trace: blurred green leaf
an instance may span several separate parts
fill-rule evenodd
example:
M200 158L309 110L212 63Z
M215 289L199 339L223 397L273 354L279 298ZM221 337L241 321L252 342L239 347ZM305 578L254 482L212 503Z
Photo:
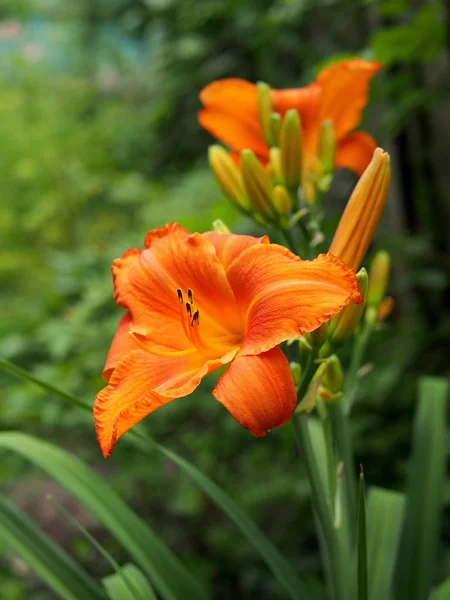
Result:
M368 567L367 544L366 521L366 505L365 492L364 475L361 470L359 480L358 525L357 550L357 596L358 600L368 600Z
M0 536L8 549L22 557L43 581L59 595L66 600L103 600L105 596L100 587L66 552L35 526L29 518L2 495L0 495Z
M206 597L204 592L165 544L153 532L147 524L134 513L106 483L78 459L52 445L22 433L12 432L0 432L0 448L12 450L44 470L73 494L97 517L143 569L165 600L199 599Z
M412 453L407 484L407 501L405 519L403 524L396 571L396 599L413 600L425 600L429 593L435 575L437 554L439 545L439 527L442 509L447 449L447 431L446 416L449 385L447 380L431 377L425 377L419 380L419 396L414 426Z
M410 62L430 60L436 57L443 48L445 43L445 23L442 16L442 8L437 1L423 6L417 13L414 19L410 24L387 27L375 32L370 41L370 46L374 53L375 57L387 66L397 62Z
M448 600L450 597L450 578L448 578L445 582L435 589L429 597L428 600Z
M102 580L108 596L112 600L156 600L156 596L142 572L132 563L128 563L120 568L120 573L115 573L106 577ZM132 588L138 595L133 595L127 585L126 581L132 583Z
M404 512L405 500L403 494L396 492L375 487L371 487L368 494L367 507L367 525L369 580L369 600L392 600L392 581Z

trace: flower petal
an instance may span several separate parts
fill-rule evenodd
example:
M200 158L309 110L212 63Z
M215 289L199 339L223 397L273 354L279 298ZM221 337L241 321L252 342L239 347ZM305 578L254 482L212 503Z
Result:
M216 81L205 87L200 94L200 99L205 108L198 115L200 124L214 136L234 150L239 151L247 148L252 150L262 158L268 158L269 151L264 140L260 125L259 116L257 90L255 85L245 80L231 78Z
M355 58L335 63L321 71L317 78L317 82L323 87L320 99L319 122L329 119L333 121L335 137L338 141L346 134L357 127L361 120L362 112L368 101L368 90L370 79L381 69L382 64L378 62L373 62Z
M134 350L139 348L139 344L129 333L131 326L131 316L129 312L126 312L119 321L118 327L110 347L102 374L105 381L108 382L116 365L124 355Z
M227 409L240 424L258 437L264 436L270 429L284 425L291 417L296 405L296 390L287 359L279 348L273 348L267 352L254 356L238 357L219 379L213 394Z
M305 87L301 88L279 90L271 89L271 98L273 110L283 116L289 109L296 109L300 117L302 132L303 148L306 153L314 152L315 148L313 146L318 134L318 126L317 124L321 87L315 82Z
M357 131L346 135L337 145L335 160L335 168L347 168L353 171L360 177L369 164L371 160L377 144L375 140L368 134L361 131Z
M257 244L270 244L268 236L263 236L259 238L247 235L224 234L213 231L202 235L214 245L217 255L225 270L229 267L229 266L244 250Z
M114 369L108 385L97 395L94 405L94 418L98 440L104 457L109 456L117 439L147 415L176 398L191 394L205 375L229 362L233 357L236 351L216 360L206 361L198 352L188 351L165 357L155 356L139 348L124 356Z
M241 320L237 310L233 293L226 277L225 271L217 256L213 244L205 237L200 234L190 234L178 226L172 224L148 233L146 239L147 249L141 252L125 253L123 258L115 260L112 267L117 301L130 310L133 324L133 331L145 336L151 342L178 350L192 347L192 342L186 336L181 320L186 317L183 304L181 317L177 291L179 287L187 300L186 294L189 288L193 290L195 307L199 309L202 331L214 337L217 328L228 331L241 329Z
M315 329L336 314L351 301L361 303L362 299L354 272L339 259L331 254L321 255L313 261L304 261L282 246L271 244L254 246L241 254L229 267L227 275L235 294L239 309L245 315L246 331L239 356L257 354L268 350L290 338L297 337Z

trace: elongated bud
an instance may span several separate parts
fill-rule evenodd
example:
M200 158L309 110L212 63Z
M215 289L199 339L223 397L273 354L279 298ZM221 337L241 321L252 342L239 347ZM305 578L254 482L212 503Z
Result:
M270 97L271 93L271 89L269 85L263 82L257 82L258 108L260 125L265 141L269 147L275 144L274 143L271 127L272 106Z
M275 211L273 205L273 198L271 182L267 173L251 150L243 150L241 153L241 169L245 188L252 205L253 209L263 217L269 219L273 219L275 215Z
M377 318L377 321L383 321L387 319L391 314L394 308L395 304L394 298L390 296L386 296L381 302L378 307L376 318Z
M343 383L344 375L341 363L338 357L334 354L327 359L326 366L325 375L322 383L333 395L343 390Z
M301 372L302 370L300 364L296 362L290 362L289 367L290 365L290 370L294 380L295 385L298 386L300 382L301 378Z
M330 340L335 343L340 342L352 336L361 318L364 308L364 304L360 305L350 303L334 317L330 322ZM368 275L366 269L362 268L356 275L361 294L364 300L366 300L368 289Z
M287 216L291 210L292 203L289 195L287 191L283 185L276 185L273 190L273 203L276 210L279 214L283 216Z
M326 342L328 338L329 328L328 322L324 322L320 327L310 332L310 338L312 345L318 348L322 347L325 342Z
M369 274L369 287L367 299L367 304L370 306L374 306L378 307L385 295L389 277L391 262L389 254L383 250L376 253L376 254L371 264Z
M281 153L281 168L285 183L288 189L295 189L299 186L301 179L302 144L301 137L302 137L300 119L297 111L293 109L287 111L283 120L280 133L279 145Z
M283 177L281 169L281 154L279 148L274 147L270 149L269 172L272 179L275 183L283 183Z
M208 157L209 163L215 177L226 196L239 208L247 212L250 210L251 206L245 190L244 185L240 171L234 163L229 154L224 148L218 145L211 145L208 150Z
M321 123L321 127L319 145L319 158L323 167L323 173L326 174L330 173L333 169L336 147L336 143L333 124L331 120L326 120Z
M212 224L214 231L215 231L222 234L229 234L233 233L231 231L225 223L220 219L215 219Z
M374 151L373 159L357 183L343 214L331 244L329 251L339 257L353 269L358 269L376 230L380 218L386 201L390 180L390 159L388 154L379 148Z
M272 139L274 145L279 145L279 141L281 128L281 118L280 114L276 113L272 113L271 115L270 124L270 128Z

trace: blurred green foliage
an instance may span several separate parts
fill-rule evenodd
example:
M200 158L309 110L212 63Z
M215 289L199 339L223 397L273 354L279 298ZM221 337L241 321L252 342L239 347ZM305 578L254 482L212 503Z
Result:
M366 482L396 489L403 483L408 455L414 385L420 373L448 374L450 318L446 308L449 291L449 246L442 223L449 210L448 200L436 196L436 173L430 173L428 147L419 157L405 133L448 100L448 32L445 28L445 3L429 2L412 9L407 1L385 2L313 0L107 0L70 2L21 0L0 3L0 314L0 354L67 390L92 400L102 384L99 374L121 311L113 303L109 266L127 247L141 247L146 231L173 219L193 230L208 230L214 218L222 218L237 232L254 232L254 225L241 219L222 197L206 166L206 149L211 138L197 126L198 92L208 81L227 76L266 80L275 87L293 87L310 81L319 66L333 57L357 53L383 60L390 67L372 85L373 102L366 112L368 129L397 151L398 182L391 200L402 224L384 229L379 241L392 252L396 275L391 287L399 306L391 322L377 333L370 357L378 367L367 376L354 421L357 456L365 465ZM100 458L91 419L32 386L0 375L0 426L33 432L77 453L103 474L199 576L210 582L217 598L281 598L262 563L203 495L158 455L150 461L122 442L107 463ZM302 465L295 455L289 426L255 441L211 398L212 376L196 395L173 403L143 422L153 435L188 458L222 485L254 518L298 569L319 573L319 561ZM35 580L22 567L9 560L0 564L3 593L12 600L52 598ZM29 508L27 494L16 490L23 481L32 496L45 488L46 481L29 479L28 467L10 456L0 464L0 481ZM58 529L50 525L50 532L96 574L105 575L107 568L75 534L58 539ZM447 59L447 70L431 88L423 83L430 61ZM347 195L346 179L338 177L341 204ZM448 546L440 573L450 569L450 551ZM450 526L447 514L441 535L448 540ZM119 548L107 538L108 549L118 558ZM336 223L338 200L330 207ZM92 523L93 531L102 539L103 531ZM450 489L447 485L445 500L448 508Z

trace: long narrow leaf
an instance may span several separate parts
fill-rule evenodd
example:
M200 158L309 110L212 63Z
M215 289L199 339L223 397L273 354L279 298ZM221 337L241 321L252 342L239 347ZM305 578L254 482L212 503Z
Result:
M284 588L291 598L298 600L309 600L304 584L293 568L273 544L260 530L256 525L236 504L228 495L211 480L193 465L172 451L159 444L147 436L131 431L126 439L147 451L157 450L173 462L199 486L204 492L234 523L259 553L279 582ZM92 410L89 406L75 397L50 384L30 375L27 371L8 361L0 358L0 368L11 374L29 381L54 393L67 403L77 406L85 410Z
M407 505L397 565L396 587L397 591L395 598L407 600L425 600L429 594L435 573L439 536L439 525L442 508L443 489L447 448L446 415L446 401L449 389L448 382L443 379L427 377L419 381L419 400L414 426L413 449L407 485Z
M404 515L405 499L403 494L378 488L371 487L368 494L367 509L368 562L370 566L369 577L369 600L392 600L393 575L396 556L398 549L400 533Z
M105 594L95 581L61 548L35 526L31 520L8 500L0 494L0 536L6 547L23 558L35 573L64 600L105 600Z
M136 597L131 594L129 586L126 585L126 582L130 582L135 590L139 593L139 598L143 600L156 600L156 597L148 582L143 574L134 564L129 563L120 568L120 573L115 573L104 578L103 583L108 595L111 600L136 600Z
M358 600L368 600L368 571L367 548L366 521L366 509L365 490L364 475L362 469L361 470L359 481L358 512L358 520L357 555L357 594Z
M182 471L190 476L195 482L211 499L236 525L260 554L279 582L293 600L307 600L308 596L305 586L302 581L284 557L256 525L235 503L223 490L207 477L198 469L180 456L146 436L139 436L140 444L143 449L154 449L161 453L177 465Z
M448 578L445 582L435 589L431 595L428 600L449 600L450 596L450 578Z
M14 451L44 470L73 494L85 505L123 546L149 577L165 600L199 600L206 597L204 592L164 543L153 532L120 498L111 487L79 460L68 453L48 443L19 432L0 432L0 447Z

